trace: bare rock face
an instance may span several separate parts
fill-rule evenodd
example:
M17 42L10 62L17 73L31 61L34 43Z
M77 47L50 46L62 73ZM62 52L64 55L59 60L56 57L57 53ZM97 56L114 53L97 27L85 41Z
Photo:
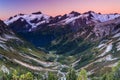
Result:
M4 22L0 20L0 35L4 33L9 33L8 28Z
M102 37L112 35L120 31L120 16L119 18L112 20L101 23L97 23L95 26L93 31L95 32L96 36L102 38Z

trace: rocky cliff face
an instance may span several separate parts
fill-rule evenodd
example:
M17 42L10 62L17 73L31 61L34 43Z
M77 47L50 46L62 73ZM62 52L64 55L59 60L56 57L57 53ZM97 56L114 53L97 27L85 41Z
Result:
M9 33L12 32L8 30L8 28L4 22L0 20L0 34L2 35L4 33Z

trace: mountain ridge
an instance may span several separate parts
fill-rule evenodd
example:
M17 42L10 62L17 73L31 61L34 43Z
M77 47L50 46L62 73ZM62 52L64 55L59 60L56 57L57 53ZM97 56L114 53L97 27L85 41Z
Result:
M20 16L20 14L13 17L14 18L9 20L3 21L16 33L21 34L21 36L26 37L28 37L24 39L26 39L34 44L38 47L43 46L48 44L57 37L60 36L58 37L68 34L73 33L72 36L77 37L75 38L80 37L85 38L86 36L86 39L91 36L93 37L93 40L97 38L97 39L102 38L110 34L109 33L111 28L109 27L108 26L108 30L103 29L99 30L101 28L96 25L101 24L107 23L109 22L111 24L115 22L116 18L120 19L119 18L120 14L104 14L96 13L92 11L89 11L82 14L81 14L77 12L73 11L68 14L62 15L64 16L59 16L53 17L45 15L40 12L36 12L35 14L26 15L22 14ZM89 35L89 36L86 35L90 34ZM34 39L31 38L34 37ZM38 42L35 41L37 40ZM119 20L118 21L119 23ZM100 31L97 31L98 30ZM102 30L104 31L101 31Z
M15 21L17 22L17 21L22 24L23 24L22 27L23 25L25 29L28 28L27 32L28 31L33 31L31 30L32 28L34 32L34 28L41 26L49 25L58 24L68 24L74 21L74 20L83 18L85 20L81 20L84 21L86 24L89 23L87 24L96 22L100 21L98 22L103 22L105 21L114 19L118 17L119 15L120 17L120 14L104 14L96 13L93 11L89 11L82 14L74 11L73 11L68 14L66 14L62 16L58 16L54 17L46 15L40 12L35 12L40 14L35 14L33 13L29 15L25 14L20 14L13 16L15 17L8 18L10 19L3 21L8 25L9 25ZM29 25L24 25L27 24ZM91 21L88 21L89 20Z

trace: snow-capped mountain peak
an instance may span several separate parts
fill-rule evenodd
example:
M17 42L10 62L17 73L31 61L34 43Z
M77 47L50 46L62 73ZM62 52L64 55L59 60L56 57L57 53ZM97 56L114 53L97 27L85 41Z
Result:
M100 20L98 21L103 22L114 19L120 16L120 14L102 14L94 13L90 13L92 14L94 19L96 20Z
M22 22L26 21L27 22L26 27L28 23L31 27L32 28L34 28L41 24L49 23L50 16L46 15L47 14L43 14L40 12L35 12L37 13L33 13L29 15L27 14L23 14L21 15L19 14L9 19L4 21L7 25L10 25L20 19L20 22Z
M74 11L73 11L68 14L62 15L64 16L59 15L55 17L52 17L47 15L40 12L36 12L31 14L20 14L10 18L9 19L4 21L6 24L12 27L16 28L17 25L18 28L22 26L24 32L25 31L30 31L37 30L34 28L36 28L52 25L65 25L70 24L71 26L71 23L73 27L74 25L79 26L84 26L89 24L92 25L90 24L94 25L93 24L107 21L112 20L120 16L120 14L106 14L96 13L93 11L89 11L82 14Z
M68 15L67 13L67 17L73 17L81 15L80 14L80 13L74 11L70 12Z
M106 14L96 13L93 11L89 11L82 14L81 14L77 12L72 11L72 12L66 15L66 18L58 22L62 24L68 24L77 22L75 21L78 20L79 22L84 21L86 24L100 22L104 22L110 20L112 20L120 16L120 14ZM65 15L64 14L64 16L65 16Z

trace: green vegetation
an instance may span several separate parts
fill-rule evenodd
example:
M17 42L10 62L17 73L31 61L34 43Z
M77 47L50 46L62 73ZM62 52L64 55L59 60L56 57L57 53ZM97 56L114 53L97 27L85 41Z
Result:
M0 59L0 64L5 65L10 71L11 69L10 74L7 74L1 71L0 74L0 80L2 79L9 80L57 80L62 76L64 75L60 74L58 76L58 73L56 72L48 72L46 76L44 71L42 71L40 72L36 70L25 68L25 66L20 65L14 62L13 60L15 59L22 62L34 67L34 66L41 67L44 69L48 69L52 70L53 68L62 72L66 73L66 80L89 80L87 79L96 80L120 80L120 72L119 67L120 69L120 64L117 66L111 69L112 68L105 68L103 71L103 66L108 66L106 65L112 64L118 61L120 59L118 58L118 60L108 61L103 60L99 62L100 61L97 62L98 59L101 59L105 57L97 57L106 50L106 47L100 50L100 48L97 48L99 42L95 42L93 43L86 40L78 39L69 39L68 36L65 35L64 37L58 38L58 40L52 42L50 46L46 48L46 54L43 48L43 51L34 47L33 45L27 42L23 42L18 40L10 40L6 41L5 45L6 49L8 48L8 50L2 49L4 48L0 47L0 54L5 57ZM114 46L118 43L116 42L117 43L112 46L115 48L106 54L109 54L113 56L113 58L117 56L118 57L120 55L115 53L119 53ZM38 61L43 61L42 63L52 62L56 64L55 65L46 67ZM71 64L74 68L75 69L66 67L61 68L61 65L70 66ZM89 71L92 70L95 72L91 75L87 75L87 71ZM83 67L86 67L85 69L81 69L80 72L76 71L77 70L78 70ZM86 66L86 65L90 64L87 68ZM109 45L109 43L111 42L107 41ZM101 45L103 43L102 41ZM12 59L11 60L7 60L10 59ZM89 63L94 63L92 64ZM44 75L44 79L43 77Z
M116 67L113 67L112 71L108 73L105 73L102 78L102 80L120 80L120 61Z
M45 79L48 80L58 80L58 76L55 74L51 72L49 72L48 75L49 76Z
M77 78L76 71L74 69L70 68L66 77L67 80L76 80Z
M85 69L81 69L79 73L78 73L72 68L69 69L66 75L66 80L88 80L88 78L91 80L120 80L120 63L119 61L118 65L112 68L112 71L109 71L98 76L89 76L87 75L87 71ZM13 70L12 72L8 74L9 73L5 73L1 71L0 72L0 80L59 80L60 78L58 75L58 74L52 72L48 72L47 75L43 74L39 74L35 75L35 74L28 71L29 72L25 72L23 73L16 71L18 70Z
M79 74L77 80L87 80L87 73L85 69L82 69Z
M0 76L1 76L0 79L1 80L1 79L4 80L34 80L34 78L31 72L28 72L24 74L18 74L20 73L16 70L13 71L13 72L9 74L1 72L3 74L1 75Z

